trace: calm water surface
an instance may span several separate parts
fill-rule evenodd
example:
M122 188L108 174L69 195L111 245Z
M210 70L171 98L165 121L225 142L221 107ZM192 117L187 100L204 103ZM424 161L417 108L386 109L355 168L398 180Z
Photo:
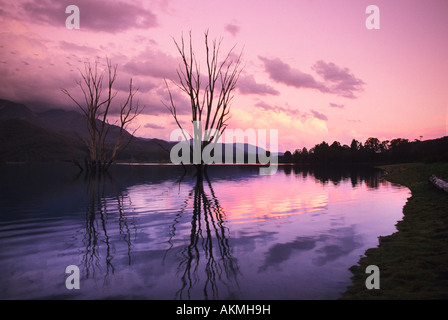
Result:
M88 178L69 165L0 166L0 299L283 299L336 299L351 282L349 269L367 249L378 245L378 236L396 232L395 223L402 218L402 208L410 194L407 188L391 184L380 179L380 172L370 169L302 169L286 166L271 176L260 176L255 166L209 167L208 179L195 177L192 171L183 176L183 169L175 166L152 165L146 166L116 166L110 174L99 179ZM81 271L80 290L68 290L65 285L67 265L77 265Z

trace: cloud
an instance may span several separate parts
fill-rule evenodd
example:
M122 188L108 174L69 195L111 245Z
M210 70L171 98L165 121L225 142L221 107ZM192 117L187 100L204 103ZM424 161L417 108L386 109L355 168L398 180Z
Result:
M139 101L138 102L140 106L144 106L144 108L141 112L142 115L154 116L158 117L163 116L171 116L170 110L166 107L169 105L169 100L167 97L168 94L165 95L165 91L161 88L157 89L152 89L145 93L139 91L135 97L135 102ZM181 95L176 92L173 93L173 98L176 108L176 112L178 116L182 118L187 116L191 113L191 108L189 105L187 100ZM124 100L123 98L124 96L123 92L119 92L120 96L119 94L115 100L114 106L118 107ZM160 129L153 126L145 126L145 128ZM114 113L118 110L114 109L112 111Z
M165 127L154 124L148 123L147 122L144 126L144 128L159 129L165 129Z
M271 247L265 254L265 259L264 264L257 270L261 273L271 267L277 267L291 259L296 255L308 251L312 251L312 263L317 266L321 266L338 259L349 254L363 245L359 236L355 231L353 226L342 228L338 228L330 229L324 234L312 237L298 237L293 241L285 243L278 243Z
M97 49L83 45L80 45L73 43L65 41L59 41L59 47L63 50L68 52L72 52L74 51L86 54L92 56L96 55L99 53Z
M324 114L320 113L319 112L314 110L310 110L313 116L318 119L325 121L328 121L327 115L326 117Z
M249 110L236 107L231 109L232 116L229 122L229 128L243 128L241 129L254 128L273 129L277 130L281 138L279 142L279 150L286 150L289 146L310 145L314 145L315 140L324 140L328 132L328 122L315 117L308 111L303 111L287 106L276 106L270 105L262 101L260 101Z
M5 44L7 49L0 51L0 75L0 95L2 98L18 102L25 103L30 106L57 106L65 102L59 89L61 87L69 87L73 85L73 73L70 72L71 67L66 65L63 57L55 57L49 54L49 49L44 41L36 34L19 23L8 19L8 26L4 32L0 34L0 43ZM25 32L18 34L14 30L24 30Z
M164 78L176 81L178 80L177 69L180 63L180 59L175 58L164 53L160 51L158 51L148 48L141 54L131 61L125 64L123 68L128 72L137 75L150 76L155 78L164 79Z
M301 89L315 89L323 93L335 94L343 97L352 99L356 98L355 93L363 90L364 82L354 76L348 68L342 68L333 63L327 63L321 60L318 61L311 67L324 81L318 81L311 75L303 72L297 69L292 68L278 58L270 59L260 56L259 58L264 64L265 70L273 80L287 85Z
M278 95L281 93L280 92L268 85L264 84L260 84L256 82L253 75L247 75L249 76L240 77L237 83L237 88L241 94L246 94L269 95Z
M285 243L278 243L271 247L265 255L265 260L263 266L259 267L258 272L262 272L266 271L270 267L277 266L284 262L288 261L294 254L314 250L319 239L312 237L299 237L291 242Z
M254 106L257 108L262 109L265 111L270 111L278 114L282 113L290 117L298 117L302 116L301 112L299 110L295 109L285 108L278 106L271 106L261 101Z
M342 68L333 63L327 63L321 60L318 60L313 67L313 68L326 82L330 92L347 98L355 98L355 92L362 91L365 83L361 80L355 77L348 68Z
M225 26L225 30L235 37L240 31L240 27L238 25L230 23Z
M344 108L344 105L341 104L331 103L328 105L332 108Z
M278 58L274 59L270 59L262 57L258 57L263 62L265 67L265 71L269 74L270 78L280 83L281 83L298 88L302 88L317 89L323 92L327 90L323 83L317 82L312 75L307 74L297 69L293 69L287 64L283 62Z
M157 98L159 102L154 101L151 105L151 110L147 110L146 114L151 114L155 115L160 114L171 114L167 106L170 106L170 101L168 89L164 86L156 90L157 95L152 98ZM176 114L179 116L189 115L191 112L191 106L190 101L185 94L174 88L170 88L171 92L171 96L173 100L174 105L176 109Z
M117 77L114 83L114 89L128 93L129 91L130 81L132 77L132 81L133 89L137 90L139 96L145 94L158 87L157 84L150 81L144 77L135 77L132 75L122 74L120 67L118 65Z
M95 1L85 0L79 0L74 3L79 7L80 13L80 25L81 29L111 33L115 33L134 28L141 29L155 28L158 24L156 15L149 10L137 5L128 3L121 1L113 1L99 0ZM65 21L69 15L65 13L66 7L73 4L73 0L41 0L39 1L29 1L22 4L22 8L24 12L33 22L50 25L61 26L65 26Z
M315 110L310 110L310 113L306 112L302 112L296 109L286 108L278 106L272 106L262 101L259 101L255 106L255 107L260 109L278 114L282 114L287 116L291 118L300 119L303 121L311 117L320 120L324 121L328 121L328 120L327 116Z

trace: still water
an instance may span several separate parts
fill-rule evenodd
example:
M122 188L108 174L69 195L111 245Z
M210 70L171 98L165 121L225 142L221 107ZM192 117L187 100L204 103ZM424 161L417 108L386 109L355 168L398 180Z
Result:
M185 173L181 167L168 165L115 166L109 174L98 179L88 178L69 165L0 165L0 299L293 299L337 299L350 283L349 267L355 264L367 249L378 245L378 236L396 232L395 223L402 218L402 208L410 194L409 189L381 180L381 172L373 169L340 169L280 167L277 173L271 176L261 176L256 166L209 167L208 177L195 177L194 171ZM80 271L80 290L67 290L65 283L68 276L65 272L68 265L77 265Z

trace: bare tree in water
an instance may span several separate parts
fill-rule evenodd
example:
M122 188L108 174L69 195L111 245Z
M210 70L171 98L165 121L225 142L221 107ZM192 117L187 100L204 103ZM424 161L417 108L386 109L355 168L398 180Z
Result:
M174 83L179 89L187 95L191 105L191 120L193 124L193 144L201 147L196 149L201 151L201 155L205 147L212 142L217 141L224 131L227 125L226 123L229 118L230 107L233 97L232 93L236 86L241 70L241 54L235 56L233 53L235 46L225 54L223 59L220 58L221 44L222 40L216 40L210 41L208 35L206 31L204 40L205 50L205 65L206 75L201 75L200 65L196 58L193 47L191 33L189 37L189 43L186 44L183 35L180 42L173 40L182 59L182 62L177 71L179 81ZM171 113L179 128L183 130L178 117L177 107L173 99L172 92L166 80L165 81L169 94L169 104L165 104ZM196 165L201 168L204 163L202 161ZM186 136L183 137L188 140Z
M130 122L135 119L142 109L137 102L134 101L134 97L138 90L134 88L131 77L126 99L120 106L118 119L114 124L119 129L114 142L107 138L112 127L109 120L112 103L118 92L113 88L117 75L117 65L112 65L108 58L106 66L103 70L99 70L98 61L95 61L94 66L89 62L84 63L84 71L79 70L82 78L76 81L76 85L81 89L84 100L77 100L65 89L61 89L78 107L86 117L86 123L88 131L88 138L84 141L89 151L89 157L85 162L86 170L94 172L99 171L107 171L114 162L118 153L124 149L130 142L134 134L137 129L133 131L131 135L128 135L126 130ZM73 160L81 169L83 168L77 160Z

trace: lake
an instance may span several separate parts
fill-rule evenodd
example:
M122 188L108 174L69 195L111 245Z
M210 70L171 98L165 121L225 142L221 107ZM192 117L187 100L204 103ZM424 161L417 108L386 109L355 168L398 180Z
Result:
M337 299L351 282L349 267L356 264L367 248L378 246L378 237L396 232L395 224L402 218L402 209L410 193L408 189L382 180L380 170L365 168L304 168L281 166L276 174L270 176L260 175L257 166L211 166L206 177L196 177L192 169L185 174L182 167L170 165L115 165L108 174L96 179L87 177L70 164L46 165L0 165L0 299L267 299L278 300L301 299ZM80 289L67 290L66 284L68 265L78 266L80 273Z

